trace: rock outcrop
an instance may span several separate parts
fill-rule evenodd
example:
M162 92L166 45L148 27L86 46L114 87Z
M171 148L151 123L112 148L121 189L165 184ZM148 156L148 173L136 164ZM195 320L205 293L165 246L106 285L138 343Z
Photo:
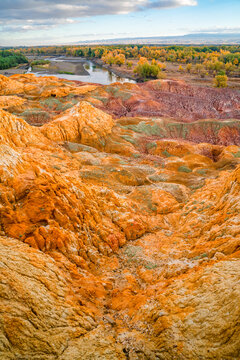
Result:
M159 81L142 84L114 84L108 87L69 82L51 77L38 79L32 75L11 76L9 82L1 77L0 119L0 359L80 360L143 359L195 360L204 359L240 359L240 303L240 228L239 205L240 177L240 152L238 132L238 117L226 120L227 110L220 120L216 111L211 119L185 122L169 118L152 117L151 109L166 109L165 103L157 100ZM165 81L161 84L163 92L186 97L193 107L197 96L205 102L210 95L223 101L222 108L238 114L237 93L204 89L200 92L181 83ZM151 106L144 116L124 116L117 118L115 109L136 103L136 96L141 96L144 112ZM32 126L26 112L39 107L45 114L49 108L49 119L41 126ZM179 103L179 114L184 114Z
M113 120L111 116L95 108L87 102L80 102L69 110L67 110L58 117L54 119L51 123L47 124L42 127L42 131L45 136L50 139L59 142L67 141L74 142L79 142L86 145L98 147L105 144L105 139L108 134L110 134L113 126Z

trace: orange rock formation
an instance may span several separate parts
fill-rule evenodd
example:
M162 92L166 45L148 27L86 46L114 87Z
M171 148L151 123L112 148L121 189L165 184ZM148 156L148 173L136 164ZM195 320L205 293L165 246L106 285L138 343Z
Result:
M144 85L114 84L105 87L71 82L54 78L37 78L32 75L16 75L8 78L1 77L0 121L0 358L5 359L77 360L82 359L180 359L238 359L240 355L240 304L240 224L239 210L240 168L239 120L210 119L188 122L162 117L151 117L151 107L144 117L128 116L116 117L111 109L136 100L138 90L144 102L149 105L149 97L159 82L150 82ZM184 84L162 81L164 91L180 92L180 85L187 92L195 93ZM50 114L47 121L37 122L27 115L38 107L40 112ZM29 124L34 122L45 125L37 127ZM106 113L104 109L107 103L111 105ZM228 97L228 90L222 97Z

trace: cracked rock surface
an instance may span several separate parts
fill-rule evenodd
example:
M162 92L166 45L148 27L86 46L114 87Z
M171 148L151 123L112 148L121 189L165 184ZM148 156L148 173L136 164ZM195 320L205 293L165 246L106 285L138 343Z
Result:
M239 93L230 90L198 89L181 82L157 80L142 84L114 84L107 86L76 83L54 77L38 78L33 75L15 75L8 78L0 75L0 358L5 360L86 360L151 359L171 360L240 359L240 218L239 213L240 169Z

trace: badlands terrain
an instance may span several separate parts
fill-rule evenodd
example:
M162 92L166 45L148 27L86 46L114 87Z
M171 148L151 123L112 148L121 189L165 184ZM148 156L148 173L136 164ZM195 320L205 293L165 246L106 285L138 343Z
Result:
M240 197L240 92L232 90L192 87L181 81L165 80L150 81L142 84L116 83L106 86L61 80L54 77L36 77L32 75L14 75L8 78L0 76L0 358L6 360L118 360L159 359L163 360L240 359Z

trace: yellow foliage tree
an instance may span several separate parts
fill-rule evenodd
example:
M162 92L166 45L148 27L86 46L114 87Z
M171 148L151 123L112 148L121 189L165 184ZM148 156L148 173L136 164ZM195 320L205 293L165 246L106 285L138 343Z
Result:
M228 79L227 75L217 75L214 79L214 86L220 88L224 88L228 86L227 81L228 83Z
M188 64L187 64L186 68L186 72L190 73L192 68L192 64L190 63Z
M125 55L123 54L119 54L117 55L116 55L114 59L114 63L119 66L123 65L125 62Z

